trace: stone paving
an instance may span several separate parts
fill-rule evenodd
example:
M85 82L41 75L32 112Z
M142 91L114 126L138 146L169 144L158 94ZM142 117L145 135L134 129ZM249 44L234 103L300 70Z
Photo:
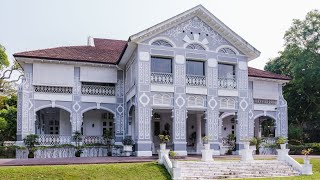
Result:
M77 157L71 158L54 158L48 159L50 158L44 159L0 159L0 166L18 166L39 165L57 165L80 164L97 164L120 163L128 163L145 162L149 162L156 161L158 157L157 156L153 156L151 157L85 157L75 158ZM226 160L230 159L232 160L236 159L240 159L240 156L236 155L229 155L225 156L213 156L214 160ZM257 159L275 159L277 155L255 155L254 158ZM201 159L201 155L190 155L190 156L179 158L182 160L199 160ZM292 155L293 158L303 158L303 156L301 155ZM309 156L309 158L314 159L320 159L320 156Z

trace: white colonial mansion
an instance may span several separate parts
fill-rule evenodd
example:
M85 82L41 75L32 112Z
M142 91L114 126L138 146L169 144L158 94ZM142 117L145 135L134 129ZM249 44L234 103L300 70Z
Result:
M114 136L115 144L121 145L122 139L127 136L131 136L135 144L134 149L137 156L152 156L159 147L158 134L168 134L172 137L167 146L181 155L199 153L202 146L202 137L207 136L215 154L221 154L230 133L236 136L236 150L243 149L243 141L253 137L268 137L287 136L287 104L282 94L282 87L289 81L288 77L248 67L248 62L258 57L261 53L238 35L201 5L199 5L176 16L129 37L127 41L107 39L88 38L88 45L61 47L17 53L13 56L24 69L24 78L18 92L17 143L21 143L23 138L30 134L39 134L40 145L70 144L73 140L71 135L76 131L83 133L83 143L87 144L100 142L104 130L110 130Z

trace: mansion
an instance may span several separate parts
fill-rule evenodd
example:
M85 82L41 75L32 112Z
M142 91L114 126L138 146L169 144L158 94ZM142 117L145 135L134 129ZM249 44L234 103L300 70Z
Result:
M157 153L160 142L158 134L168 134L171 138L167 146L182 156L199 153L203 146L202 137L206 136L215 155L224 154L228 146L228 138L235 136L236 151L243 148L243 142L254 137L272 138L282 136L287 137L288 130L287 105L282 93L282 88L291 78L248 67L248 62L259 57L260 52L247 42L201 5L199 5L158 24L129 37L127 41L89 37L87 45L59 47L16 53L14 57L24 70L24 78L18 90L17 144L22 144L24 138L30 134L38 134L40 145L47 146L61 144L69 144L73 142L72 136L75 131L81 132L84 144L100 143L105 130L112 132L115 145L121 145L124 138L130 136L134 142L134 152L136 156L150 156Z

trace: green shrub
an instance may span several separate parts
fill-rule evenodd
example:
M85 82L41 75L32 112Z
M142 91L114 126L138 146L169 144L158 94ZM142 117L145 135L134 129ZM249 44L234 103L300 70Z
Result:
M289 146L290 151L289 153L293 155L300 155L302 151L302 150L311 148L312 149L314 150L309 154L314 155L320 155L320 143L306 143L304 144L299 145L295 145L289 144L288 148Z
M288 130L288 139L290 140L294 140L301 141L303 137L303 129L296 125L292 124L290 124Z
M250 141L250 146L255 146L257 144L257 140L254 136Z
M276 142L278 145L281 144L285 144L287 142L287 138L283 137L278 137Z

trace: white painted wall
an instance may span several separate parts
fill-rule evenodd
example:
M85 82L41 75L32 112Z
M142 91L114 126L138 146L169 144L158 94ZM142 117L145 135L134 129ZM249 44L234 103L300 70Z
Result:
M89 136L100 136L103 134L102 129L102 113L106 112L102 110L91 110L89 111L84 113L83 118L83 127L84 135ZM94 127L91 126L94 124Z
M226 137L234 131L235 136L236 134L236 125L235 123L231 123L231 119L235 116L229 116L225 118L224 118L222 122L223 125L222 130L222 137ZM232 125L234 125L234 129L232 129Z
M62 109L60 109L60 122L59 120L60 125L59 134L62 135L70 135L72 134L71 130L70 113Z

